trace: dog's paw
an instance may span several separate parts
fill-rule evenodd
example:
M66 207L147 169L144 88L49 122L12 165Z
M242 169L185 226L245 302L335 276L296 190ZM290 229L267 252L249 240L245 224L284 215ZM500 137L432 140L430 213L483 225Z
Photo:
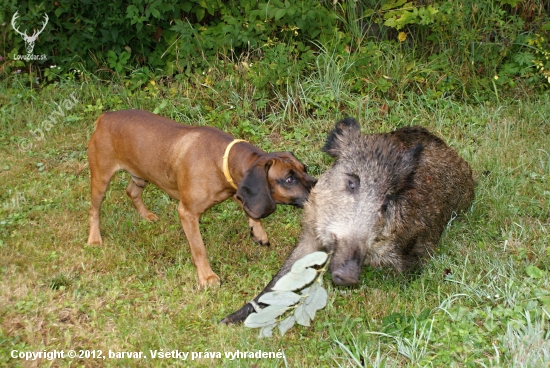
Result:
M102 239L100 235L93 235L91 233L88 239L87 244L92 246L95 245L102 245Z
M213 274L209 276L199 280L199 284L200 288L204 288L220 286L221 285L221 281L219 277L215 274Z
M265 246L268 247L270 246L270 242L269 241L265 242L261 241L256 241L256 245L257 244L261 246Z
M159 217L155 214L151 212L146 209L140 209L142 210L138 210L139 215L144 219L148 221L158 221L159 219Z
M159 220L159 217L153 213L151 212L150 212L145 216L144 217L146 220L155 222Z
M255 243L260 245L263 246L270 246L270 243L268 239L267 235L263 229L262 230L260 234L261 235L256 235L254 229L254 227L250 227L250 235L252 239Z

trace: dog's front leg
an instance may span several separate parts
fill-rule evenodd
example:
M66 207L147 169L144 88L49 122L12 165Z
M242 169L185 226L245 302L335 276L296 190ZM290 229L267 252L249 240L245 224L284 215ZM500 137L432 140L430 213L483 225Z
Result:
M249 222L250 234L254 242L255 242L260 245L266 246L270 245L267 234L263 228L263 227L260 220L256 220L249 217Z
M142 195L144 188L147 183L146 181L140 178L133 176L129 183L125 191L132 200L135 207L142 218L149 221L155 221L159 220L158 216L148 210L142 200Z
M255 243L265 246L269 246L270 245L267 233L264 230L260 220L253 219L247 215L248 219L249 227L250 231L250 235ZM242 202L233 195L233 200L238 203L241 208L243 208Z
M213 271L208 261L204 244L200 233L199 224L199 219L200 215L187 210L180 200L178 207L178 212L184 232L189 242L193 262L198 272L199 284L200 287L206 287L212 285L220 285L220 279Z

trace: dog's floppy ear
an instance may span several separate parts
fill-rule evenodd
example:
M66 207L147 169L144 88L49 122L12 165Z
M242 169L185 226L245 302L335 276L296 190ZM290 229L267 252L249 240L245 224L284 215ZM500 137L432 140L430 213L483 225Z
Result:
M239 183L236 195L236 197L242 204L244 209L248 216L254 219L258 219L266 217L276 210L276 204L272 198L270 192L267 176L269 168L272 163L271 159L269 161L257 163L245 172L243 179Z

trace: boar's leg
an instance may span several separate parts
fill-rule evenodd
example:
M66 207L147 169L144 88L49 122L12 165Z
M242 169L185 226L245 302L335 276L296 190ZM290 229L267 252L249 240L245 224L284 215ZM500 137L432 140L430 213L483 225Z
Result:
M288 257L279 271L268 284L252 301L247 303L239 310L225 317L220 323L227 324L234 324L243 322L249 315L255 312L252 302L261 307L265 307L266 305L258 302L259 298L264 294L271 291L273 287L281 277L288 273L295 262L299 259L309 254L322 249L321 244L316 240L314 235L309 231L304 231L297 246L293 250Z

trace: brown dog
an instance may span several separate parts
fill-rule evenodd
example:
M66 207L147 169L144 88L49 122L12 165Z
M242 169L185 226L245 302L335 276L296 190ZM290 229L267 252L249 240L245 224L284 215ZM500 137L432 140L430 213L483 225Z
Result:
M145 111L135 110L124 110L115 112L106 112L99 117L88 146L88 157L91 175L91 199L89 244L102 244L99 216L101 203L112 176L117 170L124 170L130 173L131 179L126 189L141 217L148 220L158 220L157 216L146 208L141 197L145 186L149 181L162 189L172 198L179 200L178 213L191 249L192 258L198 273L200 287L220 283L220 279L212 270L206 256L206 252L199 229L199 216L209 208L233 196L247 214L253 240L261 244L268 245L268 238L259 220L274 212L277 204L287 204L302 207L316 180L307 174L305 166L289 152L267 153L249 143L238 140L215 128L204 126L188 126Z

